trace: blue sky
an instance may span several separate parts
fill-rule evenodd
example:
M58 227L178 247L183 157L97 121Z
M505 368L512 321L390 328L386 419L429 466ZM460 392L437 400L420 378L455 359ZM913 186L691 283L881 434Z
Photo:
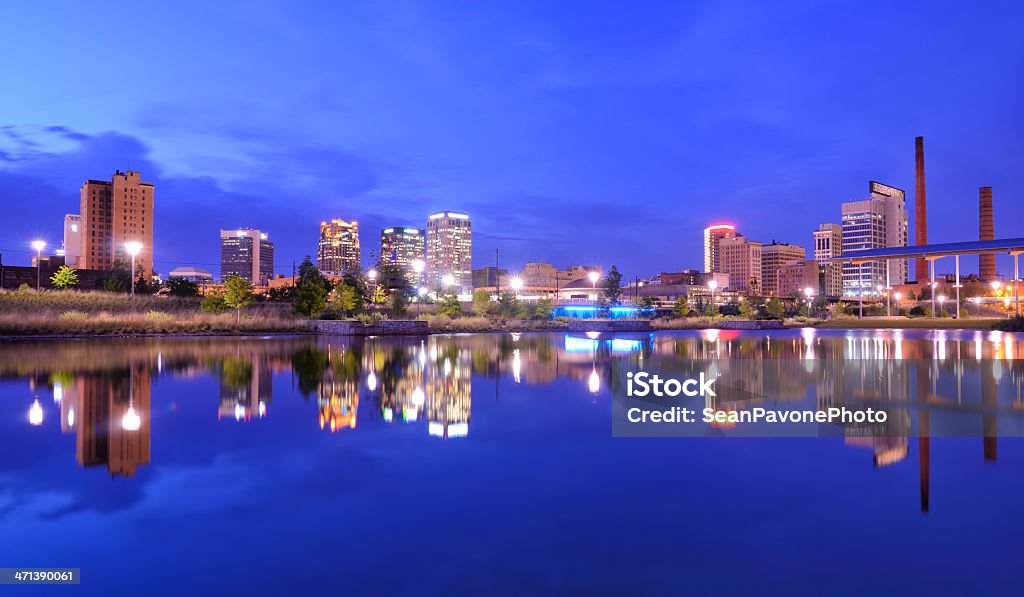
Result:
M5 263L27 263L33 236L59 243L62 215L78 211L78 189L85 178L106 178L116 169L136 169L156 185L156 270L197 264L217 272L219 228L250 226L267 230L277 245L277 271L290 272L292 260L314 252L319 220L337 216L360 221L365 263L386 225L422 225L430 212L445 208L467 211L474 219L474 267L492 264L495 247L502 249L502 264L515 269L528 260L616 265L629 276L701 266L701 229L712 220L733 221L748 237L809 245L818 223L838 221L840 201L865 197L869 178L913 191L913 137L926 136L930 238L934 242L977 238L977 187L994 186L997 237L1022 236L1024 137L1023 7L1011 3L777 2L558 3L521 1L507 2L10 3L0 9L0 206L0 247Z

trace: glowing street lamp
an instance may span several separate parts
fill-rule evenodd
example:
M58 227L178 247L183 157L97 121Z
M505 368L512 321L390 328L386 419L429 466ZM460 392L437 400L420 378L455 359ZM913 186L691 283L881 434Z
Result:
M939 308L940 317L944 317L944 313L943 306L945 301L947 297L943 295L941 295L936 298L939 302L940 307Z
M45 241L40 240L36 240L31 243L31 245L37 254L37 291L40 290L41 270L41 251L46 245Z
M370 269L367 273L367 275L368 279L372 282L376 281L376 280L378 276L378 271L375 269Z
M519 292L523 285L522 279L515 277L510 280L510 284L516 296L518 296Z
M811 287L807 287L804 289L804 293L807 298L808 304L808 318L810 318L812 314L812 300L814 293L814 289Z
M125 243L124 247L131 257L131 295L132 301L134 301L135 291L135 269L136 257L142 248L142 243L135 241L130 241Z
M442 283L447 290L455 284L455 279L453 275L449 273L449 274L444 275L442 279Z

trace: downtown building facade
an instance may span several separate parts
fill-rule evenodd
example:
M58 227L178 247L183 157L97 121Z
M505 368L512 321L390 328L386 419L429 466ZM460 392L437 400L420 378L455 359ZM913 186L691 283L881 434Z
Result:
M79 264L79 258L81 253L82 221L80 214L66 214L64 218L63 233L63 243L62 247L66 265L73 268L77 268Z
M359 271L361 267L361 251L359 238L358 221L347 222L341 219L334 219L321 222L319 240L317 250L317 265L321 272L328 274L339 275Z
M140 172L130 171L122 172L117 170L110 181L87 180L80 189L80 219L79 248L75 267L92 270L111 270L116 261L124 263L127 269L130 258L125 249L125 242L141 242L141 249L136 258L136 269L145 276L152 275L154 184L141 181ZM75 223L65 216L66 227ZM71 239L66 232L65 251Z
M765 296L785 296L789 293L780 291L778 276L781 267L795 262L802 262L806 256L804 247L785 243L779 243L773 240L770 244L763 245L761 249L761 265L763 285L762 292Z
M425 262L425 234L424 230L416 228L393 227L383 229L381 233L380 246L380 264L385 265L390 265L403 271L409 284L415 287L419 284L418 276L413 266L413 262L419 260Z
M739 292L755 295L760 295L763 291L762 262L762 242L752 241L740 235L720 239L718 243L719 257L721 272L728 275L730 289Z
M869 184L870 196L864 200L844 202L842 206L842 255L848 257L861 250L908 246L908 221L904 191L872 180ZM908 264L906 259L890 259L860 263L844 263L842 270L844 296L877 296L881 294L881 289L906 283L908 275Z
M818 230L813 232L814 251L813 255L818 264L821 271L821 293L828 297L840 297L843 293L843 286L842 265L830 262L834 259L842 256L842 226L832 223L820 224Z
M225 280L234 273L258 286L267 286L274 273L274 244L269 239L267 233L249 228L230 230L221 230L221 281Z
M466 214L447 210L430 215L427 222L426 237L426 282L429 288L438 289L442 287L446 276L452 276L454 286L463 294L472 293L472 228L470 217Z
M704 261L704 273L722 272L720 244L723 239L733 238L741 235L737 233L734 225L730 224L712 224L705 229L703 233Z

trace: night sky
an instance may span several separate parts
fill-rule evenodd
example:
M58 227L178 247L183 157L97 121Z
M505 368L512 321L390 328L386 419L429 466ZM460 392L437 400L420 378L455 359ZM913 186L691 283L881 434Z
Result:
M277 246L276 270L290 273L292 260L314 253L320 220L336 217L360 221L365 265L379 245L380 228L393 225L422 227L432 210L468 211L474 224L474 268L493 264L494 248L502 250L502 265L516 270L526 261L616 265L628 276L702 267L701 230L712 221L732 222L753 239L811 245L811 232L820 222L839 222L839 202L866 197L869 178L905 189L913 212L914 136L925 135L931 242L977 239L977 187L993 185L997 238L1024 236L1024 104L1024 6L1015 3L773 2L431 2L423 2L69 3L8 3L0 9L0 249L5 263L29 263L31 239L40 237L59 247L64 213L78 213L79 187L86 178L108 179L115 169L135 169L156 185L155 266L162 274L179 265L197 265L218 273L219 228L246 226L267 230Z

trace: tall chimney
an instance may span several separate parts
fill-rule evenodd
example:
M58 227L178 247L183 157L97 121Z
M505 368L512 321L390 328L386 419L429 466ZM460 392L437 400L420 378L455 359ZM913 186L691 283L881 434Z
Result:
M991 187L979 187L979 241L994 240L994 225ZM996 279L996 265L994 253L979 255L979 278L984 281L991 281Z
M917 136L915 140L915 167L916 171L915 184L915 236L914 245L927 245L927 224L924 155L924 141L922 136ZM915 275L917 283L929 280L928 263L926 259L915 259Z

